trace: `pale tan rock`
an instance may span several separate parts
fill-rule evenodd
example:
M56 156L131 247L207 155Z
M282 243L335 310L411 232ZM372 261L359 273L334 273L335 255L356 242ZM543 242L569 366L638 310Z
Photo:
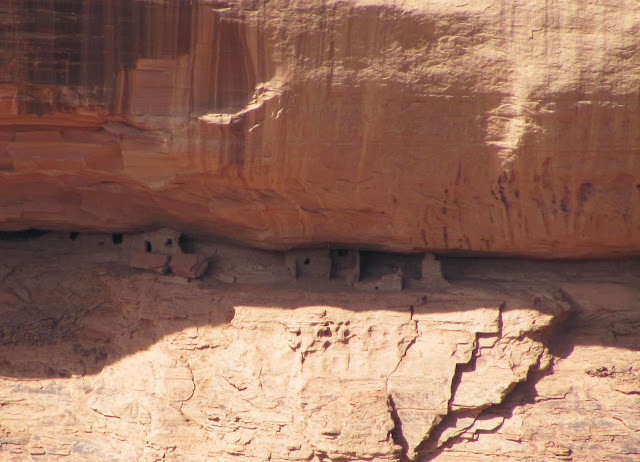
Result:
M441 272L430 255L421 262L423 285L397 274L361 276L358 249L554 258L635 255L640 248L638 134L640 118L637 2L408 1L401 4L272 0L263 4L176 0L121 2L32 2L5 0L0 8L0 63L0 230L46 228L65 232L24 246L0 241L0 460L50 460L370 461L429 460L438 461L637 460L640 445L639 268L634 262L577 264L471 259L447 263L452 284L434 285ZM198 283L127 269L129 264L161 272L181 253L178 230L217 236L270 249L321 248L318 265L272 253L218 247L206 254L197 242L193 255L215 256L216 267ZM333 277L329 248L357 252ZM121 246L104 232L125 233ZM136 232L168 226L144 237Z
M444 292L366 292L324 281L332 290L291 286L290 282L257 285L240 283L224 288L206 275L198 285L172 283L173 278L160 278L149 272L122 271L123 254L90 253L87 247L59 246L53 238L38 243L24 242L24 251L12 250L0 241L3 253L3 283L0 287L0 377L0 422L0 455L61 454L72 460L141 459L169 458L227 460L400 460L401 455L423 457L427 450L441 451L438 458L468 450L497 452L508 449L514 436L509 432L495 442L488 437L518 424L521 414L538 405L507 405L517 385L549 370L547 336L569 306L552 291L538 289L532 294L457 287ZM590 381L609 380L621 406L633 398L634 371L613 357L591 353L576 358L580 375ZM545 381L539 397L560 400L577 389L577 383ZM616 377L592 377L583 370L614 363ZM530 450L543 442L533 433L519 437ZM571 438L553 450L561 453ZM633 411L624 420L633 426ZM221 249L221 268L226 260Z
M637 381L638 351L633 345L637 340L637 334L631 333L613 338L611 328L623 318L628 322L638 317L636 311L627 309L636 304L640 296L637 288L621 284L619 276L617 284L574 282L561 284L566 294L579 309L580 327L573 323L574 328L558 337L556 348L563 352L563 357L555 357L551 372L538 376L530 382L534 388L514 390L514 408L498 406L492 419L505 418L494 430L477 432L470 426L474 439L460 439L433 460L442 461L464 460L481 461L490 458L497 460L530 460L537 457L546 460L578 460L594 461L611 459L632 460L636 457L638 418L636 406L637 395L628 395L626 385Z

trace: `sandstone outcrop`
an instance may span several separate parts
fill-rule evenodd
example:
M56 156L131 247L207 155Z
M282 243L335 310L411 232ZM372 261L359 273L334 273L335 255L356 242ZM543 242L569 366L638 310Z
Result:
M630 0L610 2L471 0L467 2L428 0L402 2L287 0L3 0L0 4L0 461L180 461L261 462L634 461L640 459L640 260L564 261L523 260L512 257L628 257L640 253L640 101L639 4Z
M370 292L319 278L314 285L293 286L280 255L285 282L221 283L216 274L234 272L246 253L259 266L271 261L259 250L235 249L223 244L191 242L200 252L219 255L211 272L197 282L129 269L126 245L109 243L111 236L48 234L36 240L0 242L0 460L113 460L322 461L575 460L632 460L638 456L638 334L638 262L575 264L494 261L478 259L444 262L451 284L438 290L410 289L400 292Z
M103 0L37 3L5 0L0 7L0 227L6 230L26 228L129 231L164 226L216 234L255 246L281 249L330 243L400 251L473 252L529 255L548 258L635 254L640 250L638 145L638 34L632 19L640 7L630 0L614 4L534 1L478 0L459 4L430 0L393 5L368 2L271 1L261 5L254 2Z

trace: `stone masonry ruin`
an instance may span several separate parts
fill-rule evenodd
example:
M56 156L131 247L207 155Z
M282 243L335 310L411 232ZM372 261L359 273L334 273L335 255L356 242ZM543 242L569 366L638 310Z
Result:
M446 287L447 282L442 273L439 260L431 253L409 254L358 250L353 248L296 249L284 252L265 252L255 249L245 248L214 241L213 247L194 247L194 241L175 229L163 228L158 230L141 233L102 233L80 232L61 233L38 230L0 233L0 240L33 240L45 242L65 242L77 248L89 251L93 249L127 256L129 265L133 268L155 272L162 275L177 276L188 279L199 279L209 270L212 277L224 282L241 282L294 281L318 283L329 282L365 290L399 291L405 288L435 289ZM244 270L230 267L228 260L220 259L218 253L222 248L237 260L245 260ZM263 264L264 271L271 274L271 278L250 273L247 269L259 267L265 255L269 256L272 264ZM277 274L289 276L279 278Z

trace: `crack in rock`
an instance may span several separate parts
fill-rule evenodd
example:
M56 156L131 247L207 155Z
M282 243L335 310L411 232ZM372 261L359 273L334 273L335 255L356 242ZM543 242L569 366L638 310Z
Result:
M418 322L413 320L413 312L411 309L411 322L413 323L415 330L415 336L409 341L394 370L387 376L386 385L388 400L388 404L392 421L394 422L394 426L390 433L391 438L395 444L401 447L401 460L406 460L408 455L409 448L409 444L402 430L402 422L398 413L392 394L388 392L389 388L389 379L398 369L406 357L409 350L416 342L420 334L418 330Z
M464 440L476 440L479 434L499 431L506 418L511 416L514 409L522 404L517 398L523 394L522 390L533 387L543 377L551 373L553 369L553 358L549 351L548 345L557 327L566 321L571 311L564 306L560 311L556 305L551 310L553 316L542 327L534 322L530 323L527 335L522 336L522 320L516 316L506 322L508 329L502 329L504 306L500 309L501 319L501 335L496 343L488 348L482 348L480 340L484 337L479 333L476 337L477 341L470 362L458 366L452 385L452 392L449 404L449 412L416 449L416 460L423 462L433 460L445 450ZM491 373L492 365L482 367L479 363L483 357L484 349L491 357L491 353L498 351L500 360L505 357L509 359L509 349L519 349L525 352L518 357L525 360L524 364L516 364L510 360L511 371L526 370L524 376L514 372L511 382L502 384L499 398L490 394L484 396L484 402L477 402L475 406L461 406L460 388L465 379L465 374L474 374L486 377ZM549 300L542 302L537 298L535 303L549 306ZM481 383L471 380L471 384L482 391L480 387ZM503 331L510 331L512 335L503 335ZM499 379L503 377L496 373ZM514 337L516 331L518 336Z
M402 431L402 422L399 416L392 396L388 394L388 403L390 411L391 417L394 423L394 428L390 431L390 435L394 444L400 446L401 450L400 461L403 462L408 459L409 444L404 435Z

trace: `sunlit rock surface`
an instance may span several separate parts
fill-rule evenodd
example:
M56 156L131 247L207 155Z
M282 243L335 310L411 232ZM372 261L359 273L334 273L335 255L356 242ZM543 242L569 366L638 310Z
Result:
M40 460L101 461L105 460L328 461L436 461L635 460L639 452L638 399L640 393L637 326L640 322L640 262L581 263L448 259L441 262L451 284L433 289L414 287L399 291L365 289L342 279L325 279L305 274L292 283L283 255L211 242L189 244L212 265L200 281L134 268L128 262L130 236L92 235L47 234L31 241L0 241L0 460Z
M45 1L5 0L0 7L0 226L4 229L40 228L118 230L171 226L235 239L251 245L278 248L329 243L357 244L403 251L419 250L488 252L551 257L624 255L640 251L639 216L639 102L637 2L629 0L615 3L475 0L467 3L428 0L403 3L286 1L254 2L87 0Z
M4 0L0 2L0 460L332 462L381 461L636 461L640 452L639 382L640 266L637 260L552 262L453 256L626 257L639 253L640 149L639 5L635 1L441 1L373 2L165 0Z

